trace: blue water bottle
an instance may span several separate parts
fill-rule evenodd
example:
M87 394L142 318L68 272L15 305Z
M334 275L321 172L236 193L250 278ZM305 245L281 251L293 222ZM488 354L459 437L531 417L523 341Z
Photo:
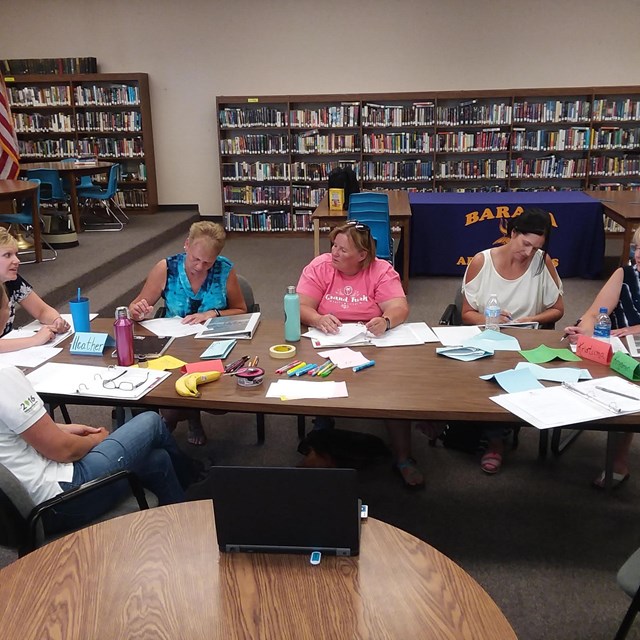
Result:
M606 342L610 342L611 326L611 320L608 314L608 309L603 307L599 309L599 310L593 332L593 337Z
M284 297L284 303L285 323L284 336L286 342L294 342L299 341L301 336L300 321L300 304L299 297L294 286L288 286L287 291Z

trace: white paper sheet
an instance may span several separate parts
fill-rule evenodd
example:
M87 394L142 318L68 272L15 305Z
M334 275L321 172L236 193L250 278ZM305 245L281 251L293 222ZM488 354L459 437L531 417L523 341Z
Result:
M0 354L0 366L4 366L11 365L21 367L36 368L62 351L62 348L44 345L42 346L36 346Z
M426 323L420 322L418 323L404 323L392 329L378 337L372 337L371 342L377 347L406 346L423 344L427 342L438 342L438 338Z
M323 347L351 346L371 344L372 335L367 332L364 324L360 323L344 323L337 334L326 334L320 330L315 328L310 328L306 333L302 334L305 337L311 338L313 346L317 348Z
M147 320L139 323L144 327L153 333L158 336L164 336L181 337L195 335L204 329L204 324L182 324L182 318L178 317L160 318Z
M443 346L458 346L463 344L468 339L481 333L481 330L476 326L439 326L437 327L433 327L433 331L440 341Z
M30 337L39 331L42 325L38 320L34 320L23 327L13 330L1 339L12 339ZM54 347L64 341L67 337L71 336L74 332L73 322L71 314L59 314L63 319L71 325L70 330L63 334L56 334L51 341L46 344L47 347ZM90 314L90 321L97 317L98 313ZM17 365L20 366L28 366L26 365Z
M318 355L331 360L335 364L337 368L342 369L350 368L359 365L364 364L370 360L360 352L356 351L346 347L345 348L341 348L318 352Z
M281 379L276 382L271 384L266 394L266 397L280 398L283 400L306 399L324 399L344 397L348 397L346 382L324 381L305 381L286 379Z

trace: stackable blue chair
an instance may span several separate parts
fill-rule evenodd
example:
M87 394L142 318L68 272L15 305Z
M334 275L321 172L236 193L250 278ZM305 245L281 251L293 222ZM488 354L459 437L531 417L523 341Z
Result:
M394 262L393 240L391 232L388 198L387 193L371 192L359 192L351 195L349 203L348 220L356 220L368 226L376 243L376 257L389 261L393 266Z
M96 186L101 186L95 184L92 179L92 176L88 175L80 175L80 181L77 186L77 188L90 188ZM64 188L66 194L70 195L71 189L69 182L69 178L62 177L63 188ZM66 163L75 163L77 158L65 158L60 161Z
M86 187L78 186L77 191L78 199L83 199L83 212L89 210L93 211L96 204L106 212L106 221L85 222L84 227L86 231L119 231L124 228L124 224L129 218L117 202L115 198L117 191L117 185L119 173L119 165L115 164L110 169L107 185L104 189L99 185L94 184ZM118 217L116 211L120 212L121 218Z
M32 181L40 180L40 202L55 204L62 203L68 208L69 202L69 197L64 190L62 180L57 170L53 169L29 169L25 171L25 178Z
M0 214L0 223L9 224L10 228L14 225L28 229L31 229L33 224L41 224L42 222L38 215L33 215L31 204L31 199L28 199L23 202L22 208L19 212L8 214ZM51 257L42 257L42 262L51 261L57 259L57 251L40 235L42 247L52 253ZM40 209L40 180L30 177L30 181L39 184L38 188L36 192L37 208ZM22 264L30 264L35 262L35 255L33 260L21 260ZM34 252L33 249L28 249L18 252L21 254Z

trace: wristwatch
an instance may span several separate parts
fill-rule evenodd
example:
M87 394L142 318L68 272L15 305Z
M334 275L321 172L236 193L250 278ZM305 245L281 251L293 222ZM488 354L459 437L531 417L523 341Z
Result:
M212 310L215 312L216 316L216 317L220 317L221 315L220 311L221 310L217 309Z
M389 331L391 328L391 322L389 318L385 316L383 316L384 319L386 323L386 327L385 331Z

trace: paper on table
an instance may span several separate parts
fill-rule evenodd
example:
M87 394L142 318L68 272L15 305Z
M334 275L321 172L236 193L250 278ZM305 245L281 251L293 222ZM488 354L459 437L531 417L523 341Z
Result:
M486 330L479 334L462 342L464 346L478 347L486 350L497 351L520 351L520 345L517 338L494 330Z
M39 331L42 325L38 320L34 320L19 329L14 330L5 336L3 337L8 339L30 337ZM71 328L63 334L56 334L51 341L45 345L49 347L55 347L68 337L74 333L73 320L70 314L60 314L61 318L68 322ZM90 315L90 320L92 320L98 316L97 312Z
M428 342L438 342L438 338L428 325L422 321L417 323L404 323L386 332L380 336L371 338L371 343L378 347L402 346L419 345Z
M182 324L182 318L178 317L160 318L147 320L140 323L143 326L158 336L162 336L183 337L197 334L204 329L204 324Z
M148 368L156 370L170 370L177 369L185 365L186 362L175 357L170 355L165 355L154 359L148 360L147 364Z
M47 363L27 375L37 392L74 396L82 395L105 398L137 400L142 397L162 380L169 376L169 372L153 370L122 367L111 367L57 363ZM148 373L147 380L132 390L114 389L105 389L102 384L103 380L113 378L123 371L127 373L119 381L127 380L136 385L144 379Z
M477 326L440 326L436 327L433 327L433 331L436 335L443 346L459 346L466 340L478 335L481 331Z
M552 387L495 396L490 399L527 422L540 429L546 429L606 418L614 416L640 412L640 387L618 377L611 376L577 383L573 386L591 397L586 397L561 386ZM595 387L600 386L639 398L634 400L600 391Z
M25 367L34 368L39 366L62 351L62 348L45 345L41 346L36 346L0 354L0 365L4 366L9 365L20 367Z
M344 369L363 364L369 361L361 352L355 351L347 347L318 352L319 356L329 359L340 369Z
M515 369L529 369L538 380L545 380L555 382L576 382L581 379L585 380L592 379L591 373L586 369L580 369L569 367L546 368L534 363L526 362L521 362L516 365Z
M346 382L326 381L321 382L293 380L289 379L279 379L278 381L271 384L267 392L266 397L277 397L283 400L306 399L324 399L344 397L348 397Z
M532 363L542 363L549 362L556 358L557 358L567 361L581 361L581 358L573 354L570 349L564 348L552 348L542 344L534 349L520 351L521 355L527 360Z
M511 369L492 374L480 376L481 379L488 380L494 379L503 389L509 393L519 392L543 387L530 370L526 369Z
M440 347L435 350L437 354L445 356L462 361L473 361L485 357L492 356L494 352L489 349L483 349L478 347L462 346L456 346L452 347Z
M371 336L362 323L344 323L337 334L326 334L315 328L311 328L302 336L311 338L313 346L316 348L322 347L343 346L350 345L350 346L371 344Z

